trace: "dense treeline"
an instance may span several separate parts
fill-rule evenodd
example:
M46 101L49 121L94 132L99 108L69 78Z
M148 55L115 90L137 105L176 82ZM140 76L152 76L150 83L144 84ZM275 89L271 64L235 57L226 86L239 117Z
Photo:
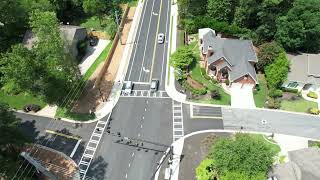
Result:
M210 27L224 33L236 35L245 38L249 37L254 40L255 43L260 44L270 41L275 40L281 44L286 50L295 51L299 51L316 52L320 51L320 0L202 0L198 1L190 0L178 0L181 26L185 28L188 32L193 33L199 28ZM202 7L196 11L195 7Z

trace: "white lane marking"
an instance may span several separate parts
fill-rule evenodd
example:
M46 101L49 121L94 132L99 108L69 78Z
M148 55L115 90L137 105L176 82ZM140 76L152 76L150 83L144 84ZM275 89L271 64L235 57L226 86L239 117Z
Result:
M141 128L144 126L141 124L140 127Z
M143 71L142 67L144 67L144 64L146 52L147 44L149 43L147 43L149 35L151 23L152 17L152 12L150 15L149 25L148 27L146 41L144 51L142 65L141 70L140 68L139 81L140 81L142 73L142 69ZM153 0L152 10L151 11L153 12L155 1L156 0Z
M143 9L144 11L142 17L142 21L140 25L140 28L137 40L135 41L137 41L135 45L136 45L134 54L132 62L129 73L128 79L130 79L131 74L134 63L135 58L137 49L137 46L139 42L141 31L144 19L145 14L148 1L147 1L143 4L145 5Z
M134 155L134 151L131 156L133 157Z
M141 136L139 132L138 137L140 137Z
M143 119L145 119L144 115L142 118Z
M163 75L164 71L163 73L165 58L165 49L168 42L167 40L166 43L164 45L163 59L162 63L161 74L160 83L160 87L162 84ZM166 39L169 37L168 32L168 26L169 14L170 4L168 0L167 17L166 26L166 30L165 35L166 33ZM168 53L169 53L168 49L167 52Z
M74 155L76 151L79 146L82 139L79 139L72 152L70 155L70 157L71 159Z
M127 174L126 172L125 178L127 179Z
M129 168L131 165L131 163L129 163L128 166Z
M146 109L145 107L144 111L148 110Z

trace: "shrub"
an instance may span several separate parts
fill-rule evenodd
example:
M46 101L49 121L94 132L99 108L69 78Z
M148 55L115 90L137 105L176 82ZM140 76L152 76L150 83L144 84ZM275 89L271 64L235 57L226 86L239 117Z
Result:
M193 95L203 95L207 93L207 89L205 87L200 89L197 89L193 87L186 81L182 81L182 86L186 89L190 91Z
M231 83L230 82L228 78L225 82L227 86Z
M317 93L316 93L312 91L311 91L306 95L311 98L317 99L318 97Z
M269 98L267 102L267 107L271 109L279 109L280 107L280 100L275 98Z
M283 93L282 90L278 89L270 89L268 95L273 98L282 97Z
M216 169L214 164L214 160L210 159L204 159L196 169L196 176L197 180L213 180L216 175L217 177L217 173L215 169Z
M281 89L285 92L298 93L298 89L288 88L283 88Z
M6 94L11 95L16 95L20 93L21 91L21 89L12 81L7 83L0 89L3 90Z
M309 108L308 111L310 114L319 115L320 111L319 109L315 108Z
M214 90L212 91L211 92L211 98L213 99L220 100L221 99L221 95L219 91L218 90Z

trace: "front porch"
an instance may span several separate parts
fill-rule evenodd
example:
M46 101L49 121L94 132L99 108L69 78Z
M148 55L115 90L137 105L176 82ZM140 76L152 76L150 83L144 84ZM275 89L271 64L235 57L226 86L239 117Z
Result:
M225 67L221 69L217 68L217 66L212 65L208 67L208 75L216 80L220 83L226 83L228 86L229 82L228 82L229 80L229 69L226 67Z

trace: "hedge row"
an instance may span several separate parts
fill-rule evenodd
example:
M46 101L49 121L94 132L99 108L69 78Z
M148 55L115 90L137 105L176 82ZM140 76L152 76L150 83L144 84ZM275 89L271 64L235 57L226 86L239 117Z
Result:
M183 87L188 90L193 94L198 95L203 95L207 93L207 89L205 87L200 89L197 89L191 86L187 81L183 81L182 84Z
M283 88L281 89L285 92L298 93L298 89L288 88Z
M180 21L180 25L190 34L198 33L198 29L205 28L210 28L218 32L221 32L226 35L237 36L237 37L248 38L256 39L256 34L252 31L248 29L239 27L237 25L226 23L228 22L223 22L216 20L211 17L201 16L195 16L195 17L183 19Z

